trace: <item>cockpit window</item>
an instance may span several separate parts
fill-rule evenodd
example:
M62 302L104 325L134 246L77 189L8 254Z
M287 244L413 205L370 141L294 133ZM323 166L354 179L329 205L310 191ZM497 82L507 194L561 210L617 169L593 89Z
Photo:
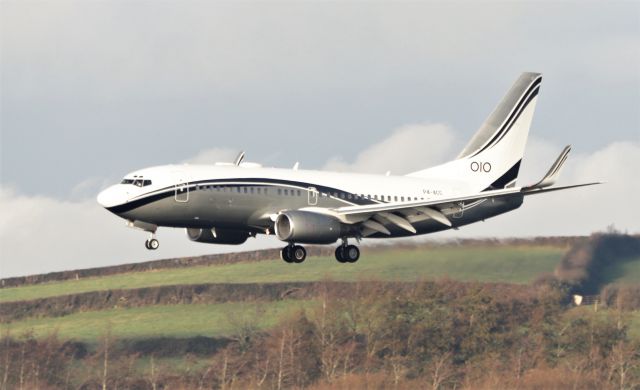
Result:
M146 180L141 178L127 179L126 178L121 181L121 184L132 184L136 186L141 187L147 186L152 184L152 180Z

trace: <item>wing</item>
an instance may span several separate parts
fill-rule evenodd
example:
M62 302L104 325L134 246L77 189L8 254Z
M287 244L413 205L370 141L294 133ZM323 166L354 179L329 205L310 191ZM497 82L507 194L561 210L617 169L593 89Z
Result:
M543 178L534 185L518 188L501 189L454 197L425 201L380 204L342 207L333 209L321 209L313 208L314 211L332 215L345 223L352 224L362 223L364 236L379 233L390 235L389 231L385 225L395 225L412 233L416 233L413 223L419 222L428 219L432 219L449 227L453 226L448 216L462 211L465 206L492 199L511 197L519 197L600 184L600 182L596 182L558 187L549 187L555 183L571 147L567 145Z
M350 206L332 209L306 208L305 210L331 215L348 224L363 224L363 237L379 232L390 236L390 232L385 225L391 224L413 233L417 232L413 224L428 219L432 219L449 227L454 226L448 216L458 213L471 204L497 198L529 196L530 195L600 184L599 182L595 182L566 186L540 189L514 188L502 190L488 191L472 195L446 198L429 201L398 203L392 203L358 206Z

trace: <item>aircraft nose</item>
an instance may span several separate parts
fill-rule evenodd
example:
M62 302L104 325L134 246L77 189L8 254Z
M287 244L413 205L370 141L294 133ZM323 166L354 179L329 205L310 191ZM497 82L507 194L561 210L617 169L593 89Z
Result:
M123 204L127 201L127 194L118 184L113 186L109 187L98 194L97 198L97 202L103 207L108 208Z

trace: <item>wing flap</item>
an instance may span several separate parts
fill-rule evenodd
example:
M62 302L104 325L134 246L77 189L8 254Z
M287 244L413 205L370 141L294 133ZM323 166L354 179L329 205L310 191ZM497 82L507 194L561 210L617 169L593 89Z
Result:
M428 207L434 210L452 206L460 202L513 195L522 193L520 188L508 188L478 193L471 195L447 198L425 201L418 201L399 203L399 202L368 205L349 206L332 209L333 212L342 215L353 215L370 213L371 215L387 211L391 212L418 208L423 207Z
M416 233L412 223L424 220L419 214L421 213L451 228L452 223L446 215L459 211L461 202L478 201L514 196L525 196L601 184L601 182L592 182L566 186L549 188L538 188L532 187L503 189L483 192L466 196L454 197L428 201L400 203L392 203L358 206L350 206L332 209L329 212L347 223L357 223L374 220L381 225L391 223L408 231ZM395 212L410 214L404 217L398 216Z
M410 222L404 218L389 212L379 212L378 215L386 219L397 226L403 229L415 234L417 232Z

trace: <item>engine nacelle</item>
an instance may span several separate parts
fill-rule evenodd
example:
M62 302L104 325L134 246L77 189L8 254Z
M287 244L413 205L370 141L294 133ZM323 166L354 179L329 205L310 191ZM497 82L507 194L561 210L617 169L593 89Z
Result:
M250 237L249 232L244 231L221 229L211 229L187 228L186 230L188 238L192 241L204 243L219 244L238 245L244 243Z
M278 215L275 222L275 231L277 238L283 241L311 244L330 244L342 237L345 229L343 224L336 218L322 214L304 211L287 211Z

